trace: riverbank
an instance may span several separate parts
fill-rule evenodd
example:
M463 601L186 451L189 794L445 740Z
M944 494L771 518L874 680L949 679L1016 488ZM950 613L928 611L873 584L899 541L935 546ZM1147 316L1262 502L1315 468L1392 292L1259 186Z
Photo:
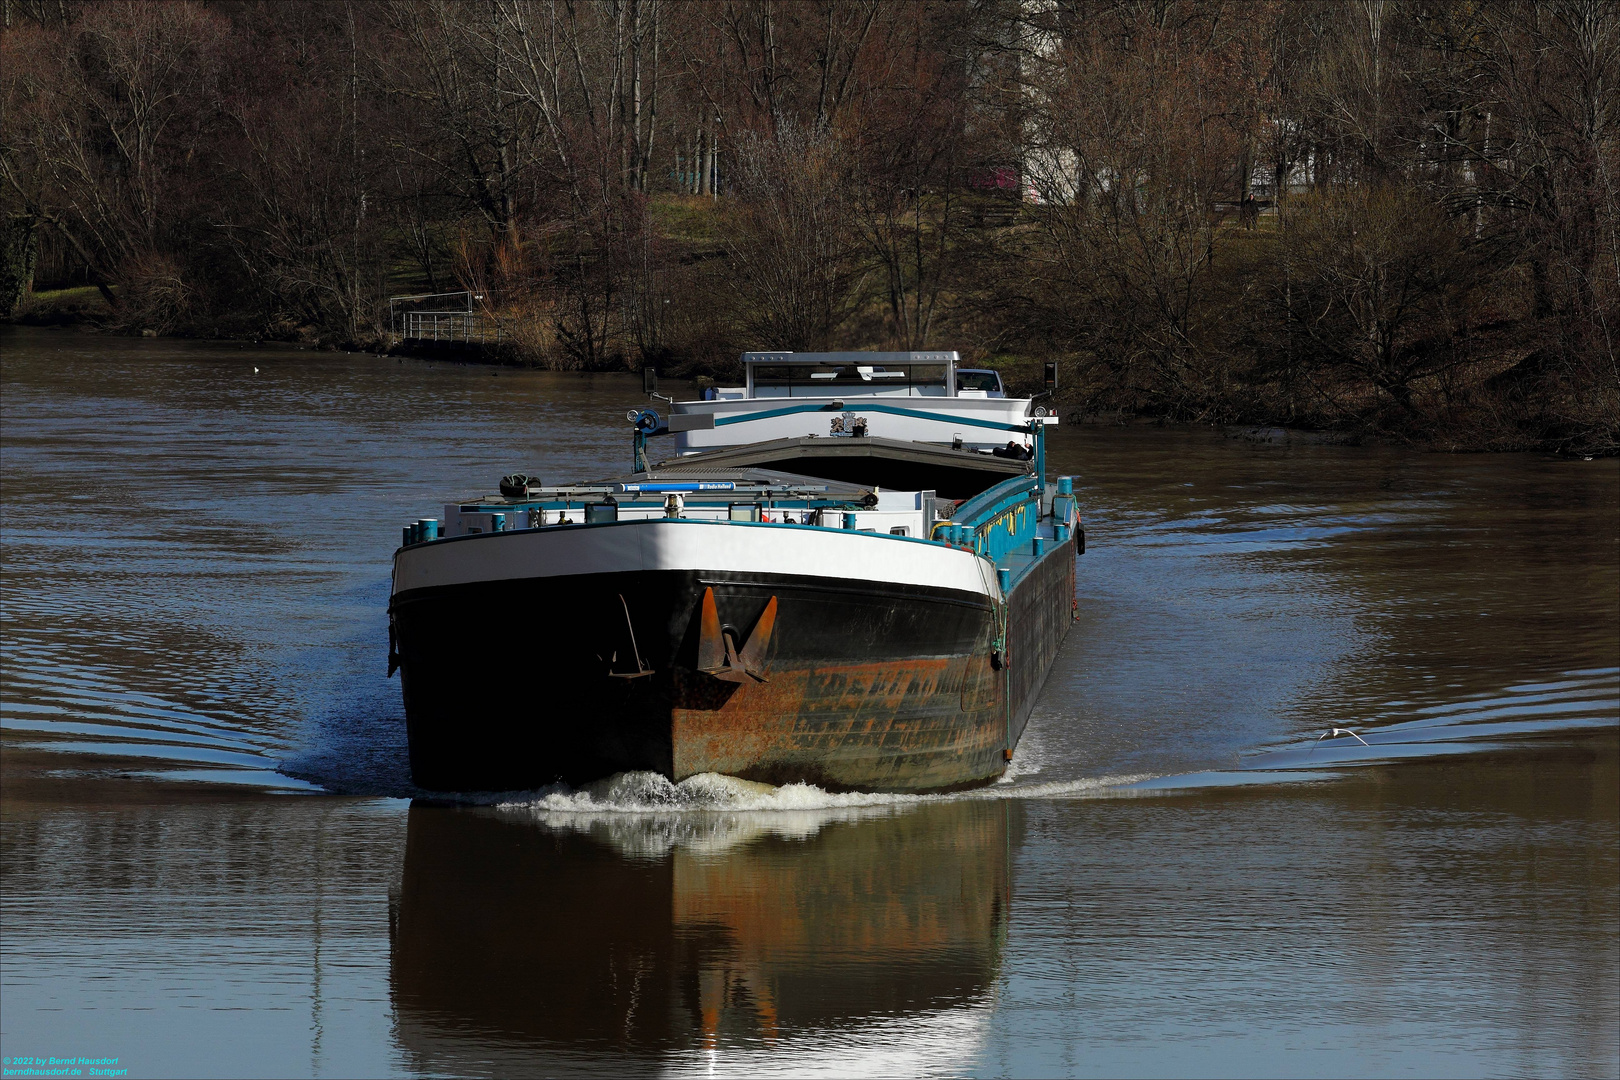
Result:
M1060 365L1060 388L1053 398L1068 422L1095 425L1192 425L1232 432L1259 431L1287 433L1280 437L1346 444L1385 442L1436 452L1537 452L1582 457L1620 455L1620 379L1610 386L1588 386L1570 378L1570 363L1534 346L1529 327L1503 326L1492 329L1493 347L1444 382L1423 388L1404 403L1361 389L1316 385L1306 409L1271 383L1232 379L1224 395L1194 407L1124 384L1098 365L1070 355L1032 353L983 356L967 362L1000 370L1011 391L1037 393L1044 364L1054 358ZM317 352L387 355L431 361L516 368L544 368L550 366L515 344L488 345L402 341L378 335L343 341L309 326L271 339L229 335L223 327L168 334L122 327L96 289L87 286L36 293L5 324L79 333L229 342L243 346L273 343ZM735 364L709 359L671 357L660 373L671 377L728 379L736 377ZM595 373L630 372L630 362L620 356L604 366L570 370Z

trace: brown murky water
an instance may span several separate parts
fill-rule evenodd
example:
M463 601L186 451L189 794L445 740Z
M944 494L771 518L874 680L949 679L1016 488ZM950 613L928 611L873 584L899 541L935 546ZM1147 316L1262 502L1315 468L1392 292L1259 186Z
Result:
M1175 430L1058 428L1052 467L1078 475L1090 550L1080 561L1081 619L1063 648L1006 783L956 798L911 799L624 780L610 789L516 793L482 806L411 805L397 684L385 679L387 564L401 523L515 468L568 480L624 467L631 380L0 329L0 746L0 1037L6 1057L115 1057L135 1075L499 1075L542 1072L1111 1075L1619 1074L1620 1048L1620 465L1519 456L1451 457Z

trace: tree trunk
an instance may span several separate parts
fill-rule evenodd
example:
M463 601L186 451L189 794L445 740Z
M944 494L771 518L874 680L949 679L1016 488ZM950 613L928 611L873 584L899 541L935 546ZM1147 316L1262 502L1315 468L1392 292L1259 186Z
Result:
M18 215L6 222L0 241L0 313L10 316L32 291L34 273L38 255L37 223L32 216Z
M717 185L718 173L718 134L717 129L711 130L709 147L706 158L707 174L707 194L716 199L718 195Z

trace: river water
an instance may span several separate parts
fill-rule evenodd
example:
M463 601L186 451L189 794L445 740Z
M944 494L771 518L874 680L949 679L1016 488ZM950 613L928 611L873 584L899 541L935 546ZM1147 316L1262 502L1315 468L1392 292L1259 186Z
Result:
M389 560L402 524L516 469L564 481L623 472L631 450L623 409L642 403L631 380L7 328L0 331L1 764L0 1035L6 1057L116 1057L130 1075L503 1075L532 1072L1063 1075L1617 1075L1620 1054L1620 464L1514 455L1459 457L1317 443L1280 433L1096 427L1052 431L1052 470L1076 474L1090 550L1079 561L1079 614L1004 783L951 798L876 797L632 777L581 791L507 793L456 806L411 801L397 682L384 678ZM545 696L540 673L467 672L470 688Z

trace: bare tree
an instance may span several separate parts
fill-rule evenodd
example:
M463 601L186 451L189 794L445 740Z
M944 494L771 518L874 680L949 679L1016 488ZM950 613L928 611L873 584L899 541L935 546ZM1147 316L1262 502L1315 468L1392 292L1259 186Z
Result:
M636 232L636 217L646 211L638 193L644 188L654 137L658 86L656 41L662 4L653 0L612 0L601 5L538 3L533 0L494 0L502 31L492 39L512 80L502 92L535 117L545 163L563 196L552 217L561 226L552 233L566 249L558 253L558 283L566 296L557 330L569 352L584 366L601 366L608 356L625 273L625 237Z
M383 186L381 149L371 133L387 129L373 113L377 99L362 68L361 42L363 9L347 5L310 5L280 24L282 53L265 57L261 77L284 84L280 94L272 98L256 80L239 81L221 107L234 126L237 152L227 166L237 193L222 209L217 227L244 269L262 288L271 321L289 314L349 343L378 332L386 262L384 218L374 204Z
M1024 156L1034 188L1045 195L1035 214L1043 235L1028 253L1039 279L1030 287L1055 333L1085 351L1110 377L1178 412L1201 412L1209 395L1209 365L1200 363L1197 320L1203 288L1211 276L1217 230L1214 208L1242 151L1242 140L1220 114L1225 88L1206 54L1186 43L1198 27L1168 26L1140 18L1119 26L1093 22L1068 37L1040 80L1030 132L1037 151Z
M731 131L749 130L774 135L785 126L819 128L835 126L859 84L863 50L875 24L886 11L891 18L903 18L907 9L886 8L879 0L811 0L787 5L767 0L706 0L693 8L708 25L713 58L693 57L695 80L711 111L723 116Z
M396 97L404 108L404 126L390 133L396 157L426 169L446 193L463 201L486 221L493 243L520 244L519 222L532 177L538 132L535 117L511 94L512 79L502 47L506 24L492 8L443 0L388 0L382 12L399 37L395 49L380 57L384 92Z
M742 323L753 347L802 350L826 346L854 308L863 278L854 256L857 242L846 196L845 153L837 138L827 131L807 131L785 126L778 128L773 139L757 136L745 139L739 151L738 194L726 247L733 266L729 281L743 303Z
M71 26L55 33L10 31L6 37L7 134L0 155L0 178L31 219L57 231L82 261L110 306L118 308L130 299L149 312L125 316L170 321L184 305L188 286L180 277L175 251L192 180L188 166L207 133L220 68L224 21L195 3L110 2L88 6ZM121 296L112 290L114 285L127 284L136 295Z
M851 105L846 125L852 147L853 174L849 191L853 220L881 274L892 338L901 349L927 349L934 329L942 290L957 266L965 220L964 177L977 145L966 129L970 103L966 89L978 74L977 58L970 45L979 12L960 6L917 19L884 20L867 45L872 76Z
M1341 377L1352 376L1348 392L1367 384L1388 396L1408 414L1416 413L1415 384L1454 367L1467 355L1457 348L1457 338L1466 329L1468 293L1479 280L1480 266L1466 239L1466 221L1451 216L1437 202L1394 186L1336 189L1290 206L1289 240L1299 265L1310 269L1294 283L1288 317L1317 353L1318 366ZM1333 394L1336 389L1319 382L1324 393Z

